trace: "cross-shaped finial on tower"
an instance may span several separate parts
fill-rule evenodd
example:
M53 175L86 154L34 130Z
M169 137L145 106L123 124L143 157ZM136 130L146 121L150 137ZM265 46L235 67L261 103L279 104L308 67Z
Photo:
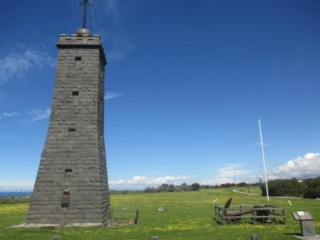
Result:
M89 1L90 0L82 0L84 1L80 4L83 5L84 5L83 21L83 26L81 27L86 28L87 11L87 6L88 4L91 5Z

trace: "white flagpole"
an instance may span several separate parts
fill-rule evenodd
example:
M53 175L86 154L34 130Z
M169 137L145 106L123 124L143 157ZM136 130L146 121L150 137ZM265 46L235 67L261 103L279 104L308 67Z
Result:
M266 169L265 159L264 152L264 147L262 135L261 125L260 118L258 119L259 125L260 136L260 140L262 155L263 164L264 168L265 182L266 189L267 201L269 201L269 200L268 183Z

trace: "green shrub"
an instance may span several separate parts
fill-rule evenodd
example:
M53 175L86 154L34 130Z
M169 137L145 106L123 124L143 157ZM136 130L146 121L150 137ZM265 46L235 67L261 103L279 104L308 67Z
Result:
M306 187L304 183L298 181L298 180L294 178L292 179L279 179L273 180L268 182L268 188L269 196L289 196L302 197L306 190ZM266 187L264 183L261 187L262 195L266 197Z
M305 184L307 188L304 194L304 197L307 198L320 198L320 177L313 179L309 179L305 180Z

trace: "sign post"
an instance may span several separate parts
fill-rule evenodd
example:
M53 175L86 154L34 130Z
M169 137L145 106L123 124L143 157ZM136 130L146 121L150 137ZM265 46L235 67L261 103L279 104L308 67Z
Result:
M293 216L296 221L300 221L301 235L302 236L304 237L309 236L316 236L314 221L314 220L310 213L305 211L298 211L296 212L292 212L292 214Z

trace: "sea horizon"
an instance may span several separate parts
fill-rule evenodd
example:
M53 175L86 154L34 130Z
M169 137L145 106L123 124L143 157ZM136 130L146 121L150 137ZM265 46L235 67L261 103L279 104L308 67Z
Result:
M32 191L0 191L0 198L13 197L25 197L30 196L32 195Z

